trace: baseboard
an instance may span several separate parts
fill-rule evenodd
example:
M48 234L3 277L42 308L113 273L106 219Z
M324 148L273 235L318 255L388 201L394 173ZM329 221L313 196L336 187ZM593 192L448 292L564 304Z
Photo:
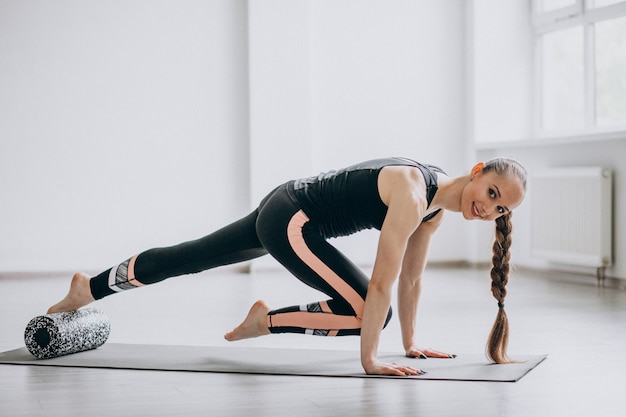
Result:
M558 281L621 290L626 292L626 279L606 276L603 281L599 282L595 274L582 272L575 272L542 267L523 266L513 265L513 272L523 273L539 279L547 279ZM0 271L0 280L55 278L62 276L70 278L74 272L66 271L22 271L12 272ZM472 262L465 260L439 260L429 262L426 268L439 269L463 269L488 270L492 265L488 262ZM219 269L225 269L231 272L245 274L260 271L282 268L277 262L275 265L253 266L250 262L226 266ZM371 270L372 265L359 265L362 269ZM87 274L95 275L99 272L85 271Z
M626 279L611 277L606 277L600 282L595 274L590 272L574 271L551 268L513 265L512 269L513 273L521 273L541 279L547 279L564 282L626 291ZM492 265L488 262L472 262L464 260L457 260L455 261L436 261L428 263L427 268L446 269L452 269L457 268L483 270L489 270Z

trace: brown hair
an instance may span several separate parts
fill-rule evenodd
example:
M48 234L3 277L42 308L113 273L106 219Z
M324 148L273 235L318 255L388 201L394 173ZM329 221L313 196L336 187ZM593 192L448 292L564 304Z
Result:
M510 264L510 253L512 225L512 213L510 212L499 217L495 221L495 239L492 250L493 250L491 276L491 291L498 304L498 312L487 342L486 351L488 358L497 364L514 362L508 358L507 353L509 330L508 318L504 309L504 300L507 294L506 286L509 278ZM526 189L527 172L519 162L509 158L497 158L486 163L483 172L493 171L500 175L516 177L520 180L524 190Z

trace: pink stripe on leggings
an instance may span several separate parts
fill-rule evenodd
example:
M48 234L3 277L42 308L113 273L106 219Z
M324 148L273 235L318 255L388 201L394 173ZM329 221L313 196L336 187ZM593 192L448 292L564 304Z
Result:
M348 316L325 313L317 312L287 312L268 316L270 319L270 327L295 327L307 329L335 330L335 336L337 330L346 329L355 329L360 328L361 322L360 318L353 316Z
M351 306L356 313L356 317L323 313L277 314L272 317L272 324L276 327L291 326L311 329L310 324L315 324L315 328L330 329L359 328L365 301L360 295L310 250L305 241L302 232L303 226L310 220L301 209L293 216L288 225L287 230L288 239L292 248L298 257L344 298ZM305 315L316 315L305 319ZM324 321L324 326L320 323L320 319Z

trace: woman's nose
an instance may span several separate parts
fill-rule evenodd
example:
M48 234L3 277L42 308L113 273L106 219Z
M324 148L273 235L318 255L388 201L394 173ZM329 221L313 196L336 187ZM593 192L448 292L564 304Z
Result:
M484 208L485 212L485 214L484 212L485 217L490 217L494 214L497 209L495 208L497 207L496 204L486 204Z

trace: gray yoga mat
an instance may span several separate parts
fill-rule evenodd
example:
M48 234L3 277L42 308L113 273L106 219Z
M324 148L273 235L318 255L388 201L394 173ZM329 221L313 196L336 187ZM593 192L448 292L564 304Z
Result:
M241 347L187 346L124 344L108 343L96 349L50 359L40 360L31 355L25 347L0 353L0 364L124 369L259 374L344 377L404 378L389 376L371 376L364 373L360 364L359 353L354 351ZM482 381L514 382L520 379L547 357L547 355L513 355L517 363L501 365L490 364L484 355L476 354L461 355L453 359L411 359L399 354L379 354L381 360L403 363L428 372L425 376L407 377L412 379Z

